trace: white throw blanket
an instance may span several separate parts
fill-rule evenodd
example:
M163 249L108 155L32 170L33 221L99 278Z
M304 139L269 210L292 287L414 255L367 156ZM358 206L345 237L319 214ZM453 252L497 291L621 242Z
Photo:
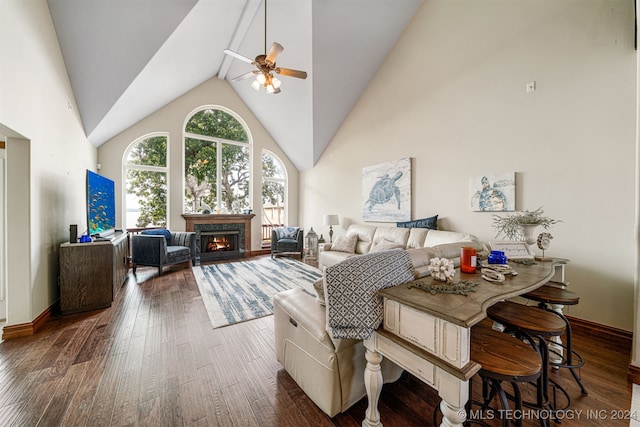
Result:
M329 333L333 338L362 339L369 338L374 330L380 325L383 315L383 308L382 297L376 294L378 290L409 282L414 279L414 269L410 257L405 250L398 249L388 251L371 253L349 258L325 269L327 327Z

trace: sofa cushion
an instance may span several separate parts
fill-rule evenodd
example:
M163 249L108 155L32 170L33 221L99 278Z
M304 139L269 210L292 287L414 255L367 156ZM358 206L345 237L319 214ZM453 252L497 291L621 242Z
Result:
M436 230L438 229L437 225L437 221L438 215L434 215L434 216L426 218L414 220L413 221L397 222L395 226L402 228L424 228Z
M420 248L424 247L424 243L427 235L430 229L422 228L409 228L409 235L406 246L407 249L412 248Z
M374 237L377 227L368 225L358 224L353 224L349 226L346 235L348 236L352 235L357 234L356 253L361 254L368 253L373 242Z
M172 236L170 231L166 229L152 229L148 230L144 230L140 232L141 234L148 235L160 235L164 236L167 242L167 245L170 245L171 243Z
M377 227L372 240L372 246L369 250L369 253L375 245L384 240L401 245L400 248L405 248L408 240L410 230L406 228L388 227Z
M448 231L438 230L430 230L427 235L424 242L424 247L431 247L443 244L457 242L470 242L479 240L475 237L467 233Z
M355 253L356 246L357 240L357 235L353 234L348 236L341 236L337 237L335 241L332 243L331 250L341 252L351 253Z
M404 249L405 245L385 239L381 239L375 242L374 242L370 249L369 253L379 252L394 249Z

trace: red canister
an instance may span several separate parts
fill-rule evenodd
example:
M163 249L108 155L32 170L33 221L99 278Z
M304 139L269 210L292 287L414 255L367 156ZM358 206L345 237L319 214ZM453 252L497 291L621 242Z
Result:
M460 257L460 268L463 273L475 273L476 271L477 258L476 249L472 247L462 247Z

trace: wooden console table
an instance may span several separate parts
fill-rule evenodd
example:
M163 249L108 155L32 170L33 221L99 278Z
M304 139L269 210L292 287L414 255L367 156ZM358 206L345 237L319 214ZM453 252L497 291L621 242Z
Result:
M364 377L368 400L366 416L362 423L362 427L381 427L378 401L383 383L380 365L382 358L386 357L438 391L443 418L441 426L461 427L466 419L465 405L468 400L468 382L481 366L470 359L470 328L486 317L487 308L499 301L526 293L546 283L559 273L564 280L564 266L568 260L555 258L552 262L539 262L534 265L512 264L518 275L508 277L503 284L494 284L483 280L479 274L464 274L457 270L454 282L462 279L477 282L476 292L470 292L467 296L455 294L432 294L426 291L401 285L380 291L384 301L383 325L365 342L367 364ZM424 281L434 280L429 277Z

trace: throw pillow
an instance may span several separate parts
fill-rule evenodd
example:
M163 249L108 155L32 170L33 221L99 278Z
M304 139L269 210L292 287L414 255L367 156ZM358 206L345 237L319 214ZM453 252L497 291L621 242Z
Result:
M172 237L170 231L166 229L153 229L149 230L144 230L139 234L148 235L160 235L164 236L167 242L167 246L170 246Z
M355 249L357 242L358 236L355 234L347 236L338 236L335 240L331 246L331 250L336 251L350 253L355 253Z
M321 278L319 279L313 283L313 286L317 296L317 300L320 305L326 305L325 299L324 286L324 280L325 279Z
M299 229L299 227L282 227L277 229L277 234L279 239L289 239L296 240Z
M437 221L438 215L434 215L434 216L426 218L414 220L413 221L397 222L396 226L400 228L426 228L436 230L438 229L437 225Z
M376 252L380 252L393 249L404 249L404 245L396 242L390 241L386 239L382 239L375 241L369 252L370 253Z

